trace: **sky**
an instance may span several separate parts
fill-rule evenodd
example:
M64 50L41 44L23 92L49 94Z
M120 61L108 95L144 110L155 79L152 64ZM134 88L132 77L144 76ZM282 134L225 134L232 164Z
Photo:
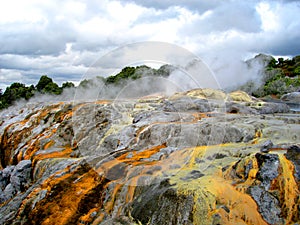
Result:
M77 84L84 76L93 64L104 55L120 47L139 42L155 41L173 44L186 49L213 66L214 61L223 60L225 65L228 61L241 60L251 57L259 53L269 54L275 56L286 56L291 57L300 54L300 1L284 0L268 0L264 1L256 0L171 0L124 0L120 1L98 0L66 0L62 1L54 0L12 0L8 1L0 0L0 90L14 82L19 82L27 84L36 84L41 75L46 74L59 84L69 80ZM117 55L112 60L116 61L125 56ZM103 72L102 76L110 75ZM108 62L108 64L113 66L113 62Z

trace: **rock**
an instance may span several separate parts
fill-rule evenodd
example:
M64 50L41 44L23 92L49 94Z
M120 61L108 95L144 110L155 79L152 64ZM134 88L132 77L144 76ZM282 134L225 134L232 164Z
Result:
M241 104L233 102L226 102L226 112L235 114L239 113L240 114L258 114L257 110L254 109L250 107L243 104Z
M281 112L286 104L258 102L254 98L252 102L240 91L230 99L224 99L224 92L199 89L182 93L173 98L160 100L150 99L143 101L130 100L123 102L119 100L112 103L95 102L75 103L71 108L64 103L51 104L24 111L23 115L8 120L0 127L1 139L0 147L3 169L0 173L0 216L0 224L23 224L55 222L57 224L191 224L292 224L299 221L299 179L293 179L292 174L299 178L299 146L293 144L298 143L300 132L299 117L298 113L267 115L263 114ZM261 144L265 140L272 140L278 148L288 149L284 157L280 151L268 152L272 145L271 141Z
M208 88L205 88L201 89L194 89L186 92L186 95L191 97L203 99L210 99L221 100L225 101L227 98L227 94L221 90L212 89Z
M284 101L293 103L297 103L300 104L300 92L290 92L292 93L284 94L281 98L281 100Z
M217 90L208 88L199 89L201 88L197 89L193 89L186 92L183 92L177 93L170 97L169 100L175 100L179 99L183 97L187 97L193 99L209 99L220 100L225 101L227 97L227 94L221 90Z
M173 189L170 185L167 180L160 183L149 186L144 186L139 188L138 192L142 194L135 200L134 200L130 206L132 210L131 214L133 218L139 221L143 224L155 225L174 224L180 225L183 224L192 225L191 216L193 212L193 196L185 196L177 194L175 189Z
M266 154L256 153L256 155L255 156L258 162L260 168L256 176L258 180L262 181L261 182L261 186L266 190L269 190L271 181L277 177L279 175L278 170L279 163L279 159L278 155L274 154Z
M1 190L4 190L7 185L9 184L10 180L11 173L12 173L15 167L16 166L8 166L1 171L0 172L0 186Z
M264 142L261 147L260 150L260 151L264 153L268 153L269 152L269 148L270 150L274 145L272 141L271 140L267 140L269 141Z
M22 192L27 188L31 181L31 164L32 164L31 160L23 160L19 162L14 169L11 175L10 180L11 185L14 187L17 192L21 191Z
M13 198L15 195L17 191L16 190L14 186L11 183L7 185L2 194L2 199L1 197L2 202L4 202L8 200Z
M197 170L195 170L191 171L187 176L181 178L181 180L185 181L190 180L197 179L204 176L205 175L201 172Z
M290 112L290 109L288 105L284 103L266 102L255 102L257 103L252 103L251 102L250 107L256 110L261 114L265 114L282 113L286 113Z
M238 90L240 91L236 91L229 93L229 98L231 101L242 102L253 102L253 101L252 97L247 94L246 92L242 91Z
M259 208L259 211L264 219L270 224L275 224L273 225L282 224L283 220L280 218L281 209L280 209L278 200L272 195L263 188L258 186L254 186L249 188L249 193L256 202Z
M296 145L294 145L289 147L288 146L287 153L285 153L285 155L288 160L292 161L295 167L295 176L299 182L300 180L300 147Z
M184 97L186 98L180 98L180 99L164 101L163 110L167 112L186 112L190 111L205 112L209 112L213 110L212 106L209 103L206 99L194 99L188 98Z

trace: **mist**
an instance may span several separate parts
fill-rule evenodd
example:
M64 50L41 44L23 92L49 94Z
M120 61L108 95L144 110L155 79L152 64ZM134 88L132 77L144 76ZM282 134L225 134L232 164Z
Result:
M217 57L210 57L206 58L207 65L212 71L216 79L219 84L220 88L226 91L231 91L239 89L240 87L248 82L254 83L253 89L257 88L263 84L264 74L264 69L270 61L272 56L261 54L253 56L247 58L242 56L242 54L238 55L231 53L227 52L222 54Z
M62 94L56 95L43 94L36 92L34 96L28 100L19 100L8 110L4 110L1 114L11 111L17 111L22 108L38 104L43 105L46 103L71 102L78 102L104 100L112 100L135 99L150 95L158 95L167 97L172 95L177 92L182 92L193 89L200 88L206 88L221 89L229 92L238 89L242 85L250 81L254 84L253 88L259 87L262 83L264 68L271 58L271 56L259 55L254 58L246 60L242 60L238 58L229 57L207 58L205 62L198 59L193 59L184 65L175 65L175 69L166 77L151 75L146 71L140 78L135 80L129 79L122 80L118 85L112 84L106 84L103 80L96 77L82 77L91 80L88 85L84 87L80 86L73 88L67 88L63 90ZM10 110L13 106L14 110Z

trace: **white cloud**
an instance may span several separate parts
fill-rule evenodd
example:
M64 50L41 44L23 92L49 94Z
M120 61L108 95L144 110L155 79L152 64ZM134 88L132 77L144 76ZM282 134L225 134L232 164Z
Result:
M104 54L120 46L141 41L162 41L177 44L184 47L210 62L217 58L221 60L225 57L238 60L250 54L262 52L279 55L294 55L300 53L300 28L299 1L265 1L253 0L249 1L235 0L218 1L194 0L182 1L176 0L156 1L126 1L92 0L88 1L78 0L68 0L64 1L52 0L39 1L35 0L20 1L11 0L1 3L0 14L0 55L1 83L6 85L15 81L14 76L28 84L38 79L40 75L47 74L60 82L64 80L79 80L92 64ZM108 71L109 66L102 71Z
M270 8L270 4L266 2L262 2L257 5L256 9L259 14L261 18L262 24L262 29L267 32L272 31L277 31L279 27L279 19L277 14Z

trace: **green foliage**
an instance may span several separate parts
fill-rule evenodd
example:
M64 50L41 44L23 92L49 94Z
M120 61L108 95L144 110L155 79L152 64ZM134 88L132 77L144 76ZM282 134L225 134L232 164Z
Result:
M30 99L34 94L35 89L33 85L29 86L31 87L26 87L25 84L19 83L14 83L7 87L4 93L1 92L0 99L0 109L6 108L7 107L11 105L17 100L22 98L26 100Z
M84 88L88 88L91 84L92 86L92 80L88 80L86 79L82 81L81 81L79 85L79 87Z
M46 75L42 75L39 80L36 86L32 85L28 87L25 86L25 84L18 83L14 83L9 87L7 87L4 94L0 88L0 109L6 108L11 105L15 101L22 98L26 100L30 99L35 93L37 91L42 94L51 94L58 95L62 93L63 89L68 88L73 88L76 86L71 82L66 82L62 84L62 87L59 87L51 78ZM118 74L106 78L99 76L96 77L96 80L86 79L80 82L79 87L85 89L96 86L103 83L115 85L122 85L124 81L129 79L136 80L146 76L169 76L171 72L175 71L175 67L168 65L163 65L157 70L149 67L145 65L134 67L126 67L121 70Z
M176 70L176 67L167 64L162 66L157 70L156 71L156 75L165 77L170 75L172 72Z
M269 63L266 68L267 70L271 70L275 68L276 68L277 62L275 58L274 59L273 57Z
M23 99L28 100L32 97L33 97L36 91L38 91L43 94L45 93L58 95L62 93L63 89L63 88L59 87L56 83L54 83L52 79L45 75L43 75L36 86L32 85L28 87L21 83L16 82L7 87L4 93L3 94L1 89L0 94L0 109L6 108L13 104L16 100ZM74 87L74 84L70 82L67 82L63 84L64 89L65 88L70 87Z
M55 83L54 84L53 80L46 75L42 75L37 85L36 84L36 88L39 92L44 93L53 94L58 95L62 93L62 89Z
M106 82L107 84L118 83L122 80L127 79L131 77L134 77L135 73L135 70L137 70L133 67L126 67L122 69L121 72L114 76L111 76L107 77Z
M300 66L296 66L298 67L294 68L294 71L293 71L296 76L299 76L300 74Z
M53 80L46 75L42 75L44 76L41 76L39 81L37 85L36 86L36 87L39 92L43 92L43 91L48 84L53 83Z
M49 83L44 87L43 92L46 93L57 95L61 94L62 93L62 89L55 83L51 82L53 83Z
M298 90L300 85L300 56L297 56L291 59L278 58L278 61L273 58L265 68L265 73L263 82L262 87L258 88L254 93L259 97L270 95L275 95L279 97L284 94Z
M145 65L140 65L142 66L132 67L125 67L125 68L121 70L121 72L113 76L110 76L106 78L105 83L110 84L120 84L122 80L123 81L127 79L131 79L134 80L139 79L143 77L150 76L169 76L175 69L176 68L170 65L165 65L161 66L158 70L151 68Z
M69 88L74 88L75 87L74 83L70 82L66 82L62 84L62 89Z

